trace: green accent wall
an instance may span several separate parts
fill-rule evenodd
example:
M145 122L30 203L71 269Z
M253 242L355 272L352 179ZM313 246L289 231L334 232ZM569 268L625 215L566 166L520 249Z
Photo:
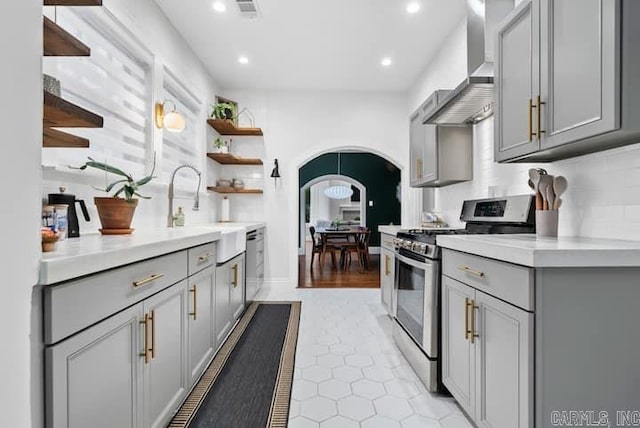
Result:
M366 215L367 227L372 230L370 246L380 246L379 234L377 230L379 225L387 225L391 223L399 226L401 217L401 205L396 195L401 176L400 170L388 160L371 153L328 153L313 159L299 169L300 189L314 179L326 175L337 174L350 177L362 183L366 188ZM374 207L369 206L369 201L373 201Z

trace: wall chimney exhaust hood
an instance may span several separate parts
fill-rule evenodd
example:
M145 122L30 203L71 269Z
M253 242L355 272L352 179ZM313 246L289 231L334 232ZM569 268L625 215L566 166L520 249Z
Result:
M468 77L444 98L433 113L424 118L423 123L443 125L451 124L469 124L476 123L492 115L493 111L494 40L496 36L496 28L499 23L514 7L514 0L467 0L467 55Z

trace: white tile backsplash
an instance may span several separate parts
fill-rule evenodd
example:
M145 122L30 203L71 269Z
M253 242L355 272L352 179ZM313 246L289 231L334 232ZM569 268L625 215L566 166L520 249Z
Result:
M470 182L462 183L433 190L434 207L428 207L440 212L450 224L457 226L464 226L458 221L462 200L487 197L531 193L527 184L529 167L543 167L551 174L565 176L570 184L567 192L562 196L563 204L560 212L559 235L579 236L634 240L640 240L640 144L633 145L570 159L549 163L529 164L498 164L493 161L493 117L474 126L474 179ZM425 200L431 199L425 195Z

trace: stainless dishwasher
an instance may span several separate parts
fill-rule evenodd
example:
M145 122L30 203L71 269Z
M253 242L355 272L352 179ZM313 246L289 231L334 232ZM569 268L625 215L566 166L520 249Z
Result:
M261 228L256 230L248 232L246 238L246 288L245 296L246 302L253 301L264 281L264 229Z

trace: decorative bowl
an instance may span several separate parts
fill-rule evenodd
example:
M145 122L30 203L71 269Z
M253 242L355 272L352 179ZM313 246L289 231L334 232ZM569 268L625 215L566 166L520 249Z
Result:
M227 179L220 179L216 181L217 187L231 187L232 183L231 180Z

